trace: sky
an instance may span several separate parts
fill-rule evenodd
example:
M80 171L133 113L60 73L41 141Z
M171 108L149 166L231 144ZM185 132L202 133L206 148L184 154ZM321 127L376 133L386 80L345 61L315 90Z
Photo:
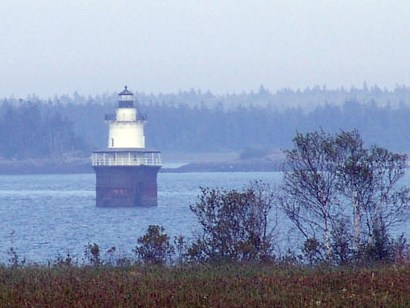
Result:
M269 0L56 0L0 0L0 97L24 98L32 94L45 98L77 92L84 95L93 95L118 92L126 85L133 91L158 94L189 90L211 91L216 94L238 93L258 90L261 85L273 92L283 88L302 89L318 85L330 88L361 86L365 83L393 89L397 85L410 85L410 1L314 0Z

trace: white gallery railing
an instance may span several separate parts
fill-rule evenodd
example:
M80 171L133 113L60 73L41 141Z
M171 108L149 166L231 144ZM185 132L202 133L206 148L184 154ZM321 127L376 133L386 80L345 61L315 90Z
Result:
M91 162L92 160L92 166L162 166L161 157L159 152L136 152L131 151L127 152L96 152L92 153Z

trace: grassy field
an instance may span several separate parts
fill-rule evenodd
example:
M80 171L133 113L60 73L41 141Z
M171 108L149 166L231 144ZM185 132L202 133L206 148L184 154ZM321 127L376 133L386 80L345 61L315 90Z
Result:
M399 307L410 306L410 266L388 266L370 269L339 268L335 269L320 269L292 267L282 267L274 265L219 265L215 266L150 267L140 266L118 267L28 267L16 268L4 267L0 268L0 307L191 307Z

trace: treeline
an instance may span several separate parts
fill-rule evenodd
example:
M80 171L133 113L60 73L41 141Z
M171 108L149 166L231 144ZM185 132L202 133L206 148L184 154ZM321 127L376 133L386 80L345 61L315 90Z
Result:
M25 103L21 103L17 106L4 101L0 108L0 156L7 158L12 158L17 159L31 157L43 157L58 156L68 152L73 152L86 149L85 142L78 136L74 133L73 124L66 116L56 111L46 111L40 104Z
M369 143L378 143L389 148L400 151L408 151L410 147L410 138L404 133L410 129L410 124L408 120L410 116L410 106L403 104L396 108L389 106L379 106L374 103L365 104L355 100L348 100L341 106L329 104L315 107L312 111L308 112L304 109L297 107L280 110L271 105L261 106L241 106L228 110L223 109L222 105L211 108L204 106L189 107L185 105L171 106L164 104L153 104L141 106L148 114L150 122L146 129L147 143L151 146L166 150L203 151L241 151L248 148L274 148L279 149L289 146L293 136L297 131L302 132L316 130L322 128L330 132L337 132L342 129L347 130L358 129Z
M289 146L295 133L315 130L322 128L329 132L357 129L370 144L377 143L395 151L410 151L410 138L403 132L410 131L410 88L398 87L391 91L374 86L369 88L365 85L361 88L329 90L324 87L316 87L302 91L294 91L286 88L273 94L262 87L256 92L218 96L211 93L192 90L175 94L152 94L136 93L139 110L149 118L145 131L147 146L165 151L184 151L191 152L242 151L246 149L279 149ZM0 157L18 158L57 155L74 151L86 153L93 149L106 148L108 130L103 121L105 113L111 113L116 106L117 94L110 94L88 97L76 94L69 96L60 96L46 101L32 95L25 100L3 99L0 103Z

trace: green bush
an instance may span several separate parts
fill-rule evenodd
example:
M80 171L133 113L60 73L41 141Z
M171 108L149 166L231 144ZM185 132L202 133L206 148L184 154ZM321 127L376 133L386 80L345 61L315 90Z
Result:
M274 226L271 226L269 220L269 214L273 206L274 196L269 185L261 182L252 183L242 191L204 188L201 189L201 194L197 203L190 207L193 212L196 216L202 228L202 233L197 237L188 250L188 254L193 260L200 261L256 261L272 258L273 240L273 232Z
M146 264L157 264L155 265L164 264L170 261L172 256L174 252L174 248L170 241L170 237L164 232L164 228L162 226L154 225L150 225L145 235L141 236L138 240L138 244L135 250L136 256Z

